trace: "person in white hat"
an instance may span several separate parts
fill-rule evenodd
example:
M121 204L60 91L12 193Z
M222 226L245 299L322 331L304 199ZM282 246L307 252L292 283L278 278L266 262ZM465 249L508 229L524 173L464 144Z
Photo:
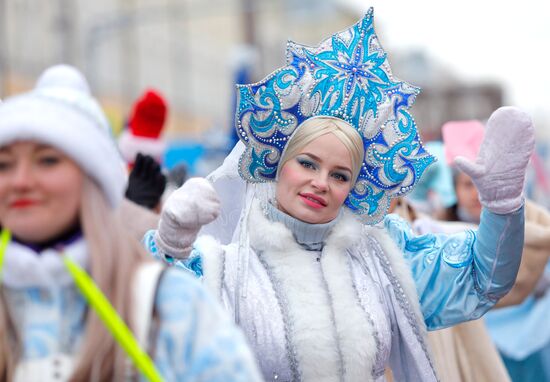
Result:
M0 243L1 292L0 311L0 379L22 381L75 380L123 380L139 372L151 381L212 380L221 381L260 380L255 362L240 332L200 284L180 270L167 270L158 262L149 260L138 241L130 237L118 214L118 207L123 197L127 179L103 112L91 95L85 79L74 67L62 65L46 70L32 91L6 100L0 105L0 223L3 228ZM215 217L216 200L212 204Z

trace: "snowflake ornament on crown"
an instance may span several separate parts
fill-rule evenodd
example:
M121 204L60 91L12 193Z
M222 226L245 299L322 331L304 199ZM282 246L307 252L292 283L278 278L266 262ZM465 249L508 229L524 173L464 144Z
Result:
M286 145L298 126L309 118L320 116L327 116L342 119L354 127L363 138L365 155L358 178L345 203L365 224L376 224L387 214L391 198L400 196L411 190L427 167L436 160L422 146L414 120L408 111L419 92L418 88L397 79L392 75L386 55L379 42L373 27L373 8L357 24L324 40L318 47L307 47L289 41L287 48L287 65L277 70L260 82L253 84L237 86L238 94L236 117L236 126L239 137L246 147L239 164L239 171L242 178L249 182L275 181L279 161Z

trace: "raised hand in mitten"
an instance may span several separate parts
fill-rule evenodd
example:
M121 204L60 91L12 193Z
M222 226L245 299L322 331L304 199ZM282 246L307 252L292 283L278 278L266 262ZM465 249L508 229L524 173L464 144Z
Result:
M514 107L501 107L492 114L487 123L483 141L476 159L473 163L462 157L457 157L454 164L462 171L471 177L478 191L481 204L492 212L499 214L508 214L518 209L524 204L523 189L527 164L535 146L534 129L531 119L526 113Z
M163 206L159 223L158 229L155 235L155 240L159 248L165 253L177 258L186 258L192 249L192 245L196 238L197 234L202 226L209 223L218 217L221 206L217 195L213 187L210 182L203 178L191 178L169 196Z
M133 168L129 175L128 186L125 194L126 198L141 206L151 209L155 208L159 203L166 186L166 178L162 173L160 165L150 156L138 153L136 157L135 163Z

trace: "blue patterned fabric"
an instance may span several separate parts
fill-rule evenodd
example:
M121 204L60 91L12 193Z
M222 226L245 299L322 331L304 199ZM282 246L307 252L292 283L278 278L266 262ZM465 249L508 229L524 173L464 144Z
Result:
M200 283L175 268L166 272L159 285L155 304L161 323L159 329L156 346L155 363L166 381L259 381L254 359L243 335L235 326L227 314Z
M515 212L507 215L497 215L483 208L480 225L477 231L469 230L452 235L438 234L430 234L415 236L408 224L398 216L391 214L386 217L384 224L393 240L402 251L410 264L420 300L421 307L428 329L435 330L454 325L467 320L479 318L510 290L515 280L521 259L524 230L524 207Z
M176 269L169 269L160 280L154 304L159 318L159 330L156 338L155 357L154 361L165 381L255 381L259 380L254 360L243 336L218 304L195 279ZM53 356L57 353L78 354L84 334L84 324L87 310L85 301L74 285L65 287L12 289L4 287L9 306L23 340L22 360L25 361Z
M23 289L13 289L6 288L6 299L21 335L22 347L22 359L27 360L44 358L56 353L74 354L81 344L86 312L86 303L76 288L73 286L59 289L47 289L34 287Z
M364 141L365 156L357 182L346 200L346 206L361 217L365 224L374 224L380 221L388 211L390 199L407 193L415 185L426 168L434 159L422 146L415 123L408 110L414 101L419 89L393 77L385 52L382 48L375 33L373 23L373 8L355 25L326 39L318 46L313 48L290 42L287 48L287 65L279 69L258 83L238 86L238 104L236 114L236 126L239 137L246 147L239 164L239 171L242 178L249 182L271 181L275 179L280 158L288 141L303 121L318 116L327 116L342 119L357 129Z
M169 254L164 253L160 251L154 239L155 230L150 230L143 236L142 243L145 249L154 257L162 261L169 266L175 266L183 270L200 279L203 277L202 261L199 250L193 249L188 258L180 259L173 257Z

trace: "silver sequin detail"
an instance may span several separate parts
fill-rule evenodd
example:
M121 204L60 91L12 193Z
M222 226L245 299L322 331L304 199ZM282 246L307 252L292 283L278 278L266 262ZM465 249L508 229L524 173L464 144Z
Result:
M282 313L284 326L287 355L291 369L292 381L301 381L302 379L297 360L297 353L290 334L292 331L292 320L289 319L288 302L282 292L282 288L279 281L275 276L271 267L267 263L263 257L261 252L257 252L257 257L264 268L273 286L278 305ZM278 374L274 374L278 378Z
M418 325L417 318L411 309L410 304L398 279L394 274L389 261L385 255L381 246L375 238L367 234L367 237L374 251L375 255L379 258L381 266L391 283L397 299L406 316L417 339L420 344L425 355L433 371L434 375L437 375L429 352L423 335L422 335Z
M352 276L352 286L358 302L366 316L368 322L372 329L373 334L375 341L377 350L376 359L373 365L373 368L370 375L377 379L380 375L375 371L376 365L380 362L379 358L382 354L382 346L380 342L380 335L377 330L372 316L369 311L368 307L364 305L357 287L356 280L351 269L351 264L349 260L352 256L350 250L348 250L348 255L349 255L347 263L349 271Z

